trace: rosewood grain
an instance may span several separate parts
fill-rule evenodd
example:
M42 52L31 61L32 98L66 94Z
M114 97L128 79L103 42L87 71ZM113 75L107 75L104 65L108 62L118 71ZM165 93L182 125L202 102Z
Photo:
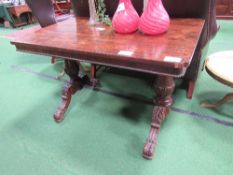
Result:
M103 26L95 26L89 25L88 20L79 18L73 18L44 28L22 38L15 39L11 42L20 50L23 50L38 53L61 56L65 58L71 58L77 60L82 60L103 65L107 65L117 67L117 66L128 69L135 69L137 70L156 74L163 71L161 70L156 70L161 67L166 75L171 71L170 75L179 77L184 75L185 71L189 65L201 33L204 22L204 20L198 19L171 19L171 25L167 33L157 36L145 36L138 32L130 35L122 35L114 32L111 27ZM181 59L180 62L164 61L167 56L175 57ZM118 54L122 51L127 51L133 53L129 56ZM166 68L171 69L167 72Z

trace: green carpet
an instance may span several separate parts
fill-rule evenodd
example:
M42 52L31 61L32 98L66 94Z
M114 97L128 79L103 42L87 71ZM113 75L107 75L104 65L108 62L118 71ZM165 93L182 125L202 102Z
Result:
M16 28L10 28L12 27L8 28L0 27L0 36L3 35L15 32L25 29L29 28L33 26L38 25L36 22L35 24L31 24L29 25L23 26Z
M198 175L233 175L233 128L202 117L211 117L217 120L233 123L233 113L232 102L227 103L217 110L205 109L198 106L202 100L216 100L232 90L214 80L203 70L198 80L193 99L189 100L185 98L185 90L177 89L174 95L176 100L174 104L173 109L162 126L155 155L153 161L147 161L141 157L143 145L149 132L149 127L153 106L144 101L151 101L154 95L150 80L134 77L127 74L117 74L112 71L104 70L97 75L101 81L101 86L99 90L93 90L87 87L75 94L64 121L59 124L54 122L52 116L60 102L60 94L65 80L55 80L56 75L62 70L62 61L52 65L49 57L16 52L15 47L9 43L8 39L0 37L0 88L1 92L0 99L0 175L23 175L27 174L40 175L168 175L180 174ZM223 50L233 50L233 21L218 21L221 26L219 33L211 42L208 50L208 54ZM0 28L0 35L13 32L17 29L6 29Z

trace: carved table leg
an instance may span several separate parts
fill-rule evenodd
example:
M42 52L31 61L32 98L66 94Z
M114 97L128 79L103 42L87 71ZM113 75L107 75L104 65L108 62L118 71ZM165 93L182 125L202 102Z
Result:
M64 119L64 115L69 105L71 100L71 96L78 90L80 90L85 84L89 82L89 80L87 76L82 77L82 78L78 76L79 70L79 62L71 60L65 60L65 72L69 75L70 79L70 80L65 86L62 93L62 103L58 108L54 115L54 119L56 122L60 122Z
M173 93L175 86L174 80L172 77L164 76L159 76L154 85L155 89L157 95L155 101L155 106L153 110L151 126L150 132L146 142L144 146L143 152L143 156L147 159L152 159L153 157L155 147L157 144L157 138L160 128L161 124L168 114L170 110L170 108L173 103L172 93Z

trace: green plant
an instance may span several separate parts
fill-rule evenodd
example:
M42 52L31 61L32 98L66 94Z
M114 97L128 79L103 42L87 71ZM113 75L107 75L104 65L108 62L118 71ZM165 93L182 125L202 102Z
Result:
M111 21L108 15L105 14L106 10L106 6L104 2L104 0L96 0L96 8L98 21L103 23L107 25L111 25Z

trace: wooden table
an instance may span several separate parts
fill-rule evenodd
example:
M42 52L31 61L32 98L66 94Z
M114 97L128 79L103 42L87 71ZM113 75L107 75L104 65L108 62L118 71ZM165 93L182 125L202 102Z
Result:
M20 5L12 6L8 7L8 10L12 16L12 18L14 23L14 27L23 26L21 25L26 25L28 23L32 23L33 21L33 17L32 15L31 10L25 3L24 5ZM20 17L22 13L27 13L28 22L26 21L22 21ZM31 16L29 15L30 13L31 15Z
M168 114L173 103L172 95L175 87L174 78L178 77L182 77L185 73L191 61L202 31L203 30L204 20L198 19L171 19L171 24L168 32L158 36L146 36L138 32L128 35L123 35L115 33L112 28L101 25L93 26L89 25L88 20L81 18L70 18L70 19L41 29L37 31L32 32L21 38L14 39L10 42L15 45L18 51L30 52L37 54L52 55L65 58L65 70L70 78L70 82L65 86L62 97L62 103L54 115L55 121L60 121L64 118L64 114L70 102L72 94L83 87L83 85L89 80L85 77L78 77L79 67L79 61L84 61L92 63L125 69L132 70L154 74L157 78L154 86L157 96L155 100L155 105L152 116L151 129L147 140L144 146L143 154L145 158L152 159L153 154L157 140L157 136L162 122Z

